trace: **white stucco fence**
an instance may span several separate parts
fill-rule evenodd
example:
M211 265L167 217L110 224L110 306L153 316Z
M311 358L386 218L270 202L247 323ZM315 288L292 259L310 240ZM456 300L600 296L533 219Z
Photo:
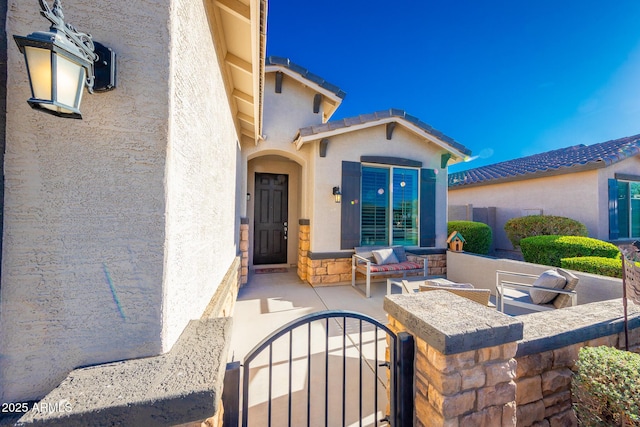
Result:
M517 272L537 275L553 267L513 260L478 255L465 252L459 252L447 251L447 279L457 282L473 284L475 288L488 289L495 295L496 283L496 271L500 270ZM570 270L579 278L577 290L579 305L595 302L622 298L622 279L602 276Z

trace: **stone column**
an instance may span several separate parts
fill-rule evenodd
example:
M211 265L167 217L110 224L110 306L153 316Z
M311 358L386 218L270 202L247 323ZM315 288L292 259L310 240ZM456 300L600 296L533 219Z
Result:
M306 219L299 219L299 229L298 256L297 269L298 275L301 280L306 281L307 279L308 258L308 254L310 247L310 220Z
M248 218L241 218L240 231L240 240L241 264L240 287L248 282L248 273L249 259L248 255L249 243L249 222Z
M384 307L389 315L390 328L397 332L406 331L414 335L416 342L414 400L415 426L450 426L469 425L516 426L516 361L517 341L523 337L523 326L522 322L469 300L444 291L434 291L410 295L392 295L385 298Z

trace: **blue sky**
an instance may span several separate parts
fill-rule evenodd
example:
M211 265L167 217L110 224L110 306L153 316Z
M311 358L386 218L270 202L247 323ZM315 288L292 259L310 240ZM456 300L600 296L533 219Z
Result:
M267 54L287 57L347 92L347 97L331 119L338 119L390 108L403 109L463 144L473 151L474 160L451 167L451 171L467 169L577 144L591 144L640 133L640 0L597 1L593 0L428 1L330 0L270 0L268 13Z

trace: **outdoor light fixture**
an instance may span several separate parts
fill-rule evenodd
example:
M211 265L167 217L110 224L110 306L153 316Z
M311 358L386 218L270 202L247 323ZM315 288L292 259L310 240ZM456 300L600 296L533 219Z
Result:
M341 203L341 196L340 187L336 187L333 187L332 193L334 196L336 204L337 203Z
M54 0L52 10L46 0L39 0L41 7L41 15L52 23L49 31L35 32L25 37L13 35L18 47L24 55L28 73L32 97L27 101L31 107L60 117L81 119L80 104L84 86L86 86L89 93L109 91L115 88L115 52L99 43L93 41L91 35L79 32L73 26L65 23L60 0Z

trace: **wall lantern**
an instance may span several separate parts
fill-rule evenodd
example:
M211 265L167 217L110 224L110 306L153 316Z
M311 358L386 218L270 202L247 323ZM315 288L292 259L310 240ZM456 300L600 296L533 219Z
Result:
M341 203L341 196L340 187L336 187L333 187L332 193L334 196L336 204L337 203Z
M27 102L32 108L61 117L81 119L80 104L84 86L86 86L89 93L109 91L115 88L116 56L112 50L99 43L93 41L91 35L79 32L72 26L65 23L60 0L54 0L52 10L46 0L39 0L41 7L41 15L52 23L49 31L37 31L25 37L14 35L14 39L25 58L32 96Z

